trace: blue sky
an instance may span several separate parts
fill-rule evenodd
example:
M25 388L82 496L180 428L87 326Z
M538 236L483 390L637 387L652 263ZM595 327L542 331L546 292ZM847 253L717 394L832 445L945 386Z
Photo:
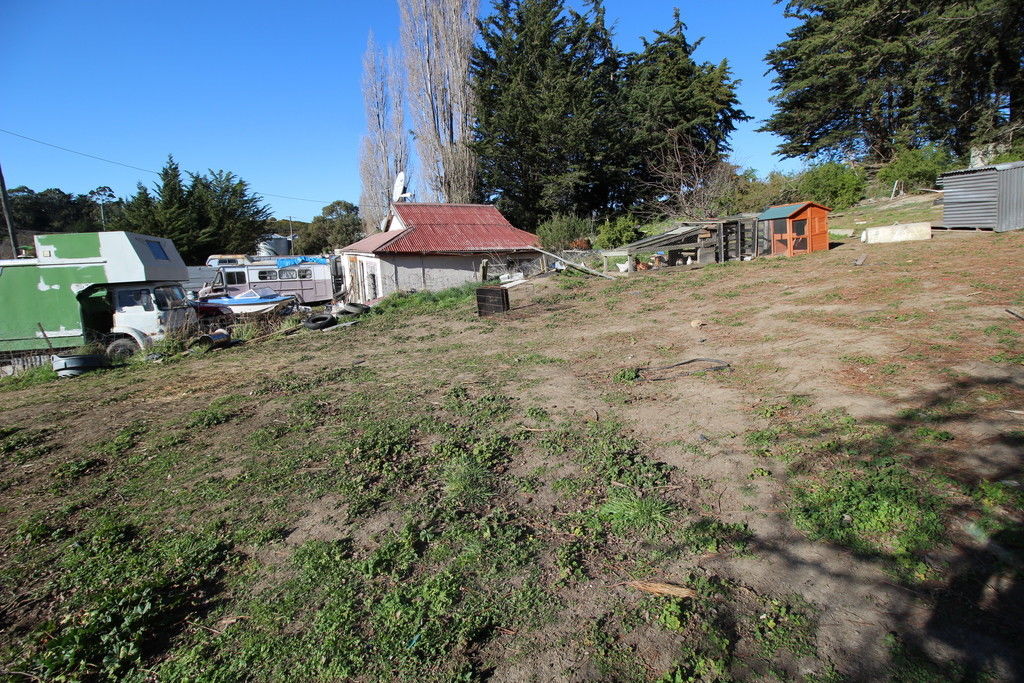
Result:
M359 194L357 155L364 124L360 89L361 59L370 29L380 44L397 41L398 12L393 0L317 2L144 2L48 0L44 2L6 3L0 54L6 67L0 106L0 129L145 169L158 170L171 152L184 170L226 169L241 176L266 199L276 216L307 220L337 198L357 202ZM800 164L772 156L778 140L755 130L769 113L770 78L765 75L764 54L783 38L791 23L782 17L782 6L763 0L692 2L645 0L606 0L607 17L616 27L616 43L621 49L638 49L641 36L670 27L673 7L679 6L690 38L706 38L694 57L703 62L728 58L735 75L743 80L739 93L742 107L756 119L741 126L732 140L734 162L760 171L797 169ZM154 183L152 174L85 158L0 132L0 159L9 189L23 184L38 191L52 186L79 194L107 184L121 197L133 193L137 182Z

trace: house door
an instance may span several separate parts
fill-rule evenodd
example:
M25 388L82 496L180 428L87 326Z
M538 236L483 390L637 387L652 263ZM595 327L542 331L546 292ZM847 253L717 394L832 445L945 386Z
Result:
M808 222L805 218L800 220L794 220L790 222L792 230L790 255L807 253L809 250L808 242L807 225Z
M784 218L779 219L774 219L771 226L772 238L772 255L791 255L792 234L789 231L788 220Z

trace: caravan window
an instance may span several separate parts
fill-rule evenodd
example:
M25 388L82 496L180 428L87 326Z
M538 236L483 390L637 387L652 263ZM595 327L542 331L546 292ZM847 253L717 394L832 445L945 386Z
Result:
M298 271L298 279L312 279L312 270L308 268L299 268Z
M225 271L225 281L227 285L242 285L246 283L245 271Z
M154 258L158 260L164 260L168 261L170 260L162 244L155 240L146 240L149 249Z
M276 270L258 270L258 280L263 281L272 281L278 279L278 274Z
M290 280L297 279L297 274L296 270L292 269L286 269L279 271L280 280Z

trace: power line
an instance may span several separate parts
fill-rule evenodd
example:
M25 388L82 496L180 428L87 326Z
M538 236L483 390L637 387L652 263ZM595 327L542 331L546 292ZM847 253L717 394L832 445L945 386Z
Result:
M0 129L1 132L40 144L78 155L137 170L158 175L160 174L155 171L108 159L94 155L78 151L40 140L11 131L4 129Z
M77 155L136 170L156 175L160 175L158 171L151 170L79 151L44 141L11 131L0 128L0 132ZM331 203L330 201L294 197L269 193L256 192L262 196L317 203L323 205L327 205Z

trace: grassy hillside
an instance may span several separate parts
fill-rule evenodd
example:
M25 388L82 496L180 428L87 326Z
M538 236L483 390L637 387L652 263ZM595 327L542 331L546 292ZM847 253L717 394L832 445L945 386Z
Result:
M1003 311L1023 307L1024 234L945 234L927 243L850 245L804 257L635 273L612 282L562 274L511 290L515 311L478 320L467 297L411 297L350 327L28 386L3 383L0 431L0 669L13 680L557 680L967 680L970 674L1011 681L1024 675L1021 658L1022 449L1024 442L1024 325ZM635 580L670 584L675 596L648 592Z
M830 229L852 229L859 230L870 227L890 225L895 223L930 222L935 226L942 226L942 205L935 202L942 194L927 193L919 195L907 195L893 199L878 199L866 200L851 208L833 213L830 217L829 223Z

